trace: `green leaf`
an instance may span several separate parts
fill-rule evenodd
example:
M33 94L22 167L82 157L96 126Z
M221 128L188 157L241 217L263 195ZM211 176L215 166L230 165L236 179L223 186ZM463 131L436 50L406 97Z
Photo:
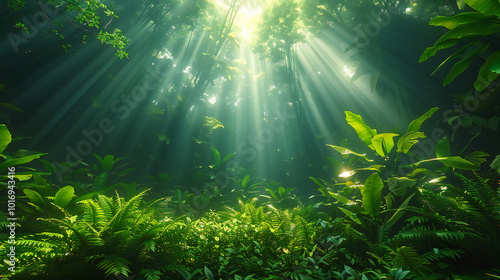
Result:
M232 153L227 155L223 158L221 163L224 163L231 159L231 158L236 154Z
M382 133L373 137L372 142L373 146L375 150L379 155L383 157L390 153L394 145L393 137L398 136L400 135L393 133Z
M17 111L21 113L24 113L24 111L20 108L12 104L8 103L0 102L0 106L11 109Z
M352 154L356 156L360 157L368 161L368 162L372 162L373 160L368 159L366 156L366 154L360 154L352 151L346 148L345 148L338 146L328 144L326 145L332 148L343 155L347 155Z
M387 182L390 191L399 196L404 196L409 188L413 187L416 184L417 180L415 179L410 178L406 177L390 177L392 178L388 178Z
M382 194L383 182L378 173L374 173L368 177L362 190L363 201L364 209L369 213L371 217L377 217L380 213L380 209L382 198Z
M361 116L353 113L349 111L345 111L346 117L347 122L354 128L358 136L366 145L372 149L374 149L373 145L371 141L374 136L378 134L377 133L376 129L372 129L365 124Z
M205 265L204 270L205 274L209 280L214 280L214 278L212 273Z
M5 124L0 124L0 152L1 154L12 140L11 134Z
M500 5L499 1L493 0L465 0L466 3L475 10L487 15L500 15Z
M46 206L46 203L44 199L38 192L28 189L24 189L23 191L28 197L31 202L36 205L40 207Z
M493 22L489 22L479 21L457 26L455 29L449 31L445 34L435 43L433 47L427 48L422 55L419 60L420 63L435 55L439 50L451 47L458 43L462 43L465 41L464 39L476 36L486 36L494 34L500 32L500 24Z
M465 161L466 160L474 164L479 167L482 163L486 162L486 159L483 157L487 157L490 155L486 153L481 151L476 151L465 157Z
M449 61L455 60L456 59L460 57L468 51L471 46L474 46L478 44L480 42L478 41L474 41L468 44L467 44L463 47L454 53L441 63L431 74L432 75L433 75L440 69Z
M24 164L32 161L32 160L40 158L40 156L45 155L45 153L36 153L38 154L33 154L28 156L17 158L10 159L6 161L0 165L0 170L2 170L8 167L18 165Z
M246 175L242 181L242 187L245 187L248 183L250 179L250 176L248 175Z
M334 198L341 203L345 205L354 205L357 203L343 196L333 192L329 191L328 190L328 194L332 197Z
M212 150L212 151L214 163L217 168L220 165L221 161L220 162L221 158L219 151L216 148L212 147L209 148Z
M427 48L426 49L423 53L419 59L419 62L421 62L425 61L436 54L439 50L440 50L451 47L462 41L458 39L449 39L447 41L435 46Z
M421 132L409 132L399 138L397 145L398 147L397 152L402 152L406 154L410 150L412 146L418 142L419 141L415 139L422 138L426 138L426 136Z
M456 27L461 24L465 24L473 22L480 20L489 19L493 19L496 17L489 16L482 13L476 12L465 12L456 15L452 17L438 16L431 20L429 24L436 26L441 26L445 27L450 30Z
M340 207L337 209L339 209L346 214L347 218L348 217L356 223L361 225L362 224L359 218L356 217L358 216L354 213L346 209Z
M465 1L463 0L456 0L457 5L461 11L462 10L465 8Z
M498 55L494 55L496 56L493 56L492 60L488 62L488 71L493 72L497 74L500 74L500 56Z
M71 201L74 195L74 188L71 186L67 186L65 187L60 189L56 194L54 200L54 204L58 206L63 208L67 206Z
M104 172L110 172L116 162L117 162L121 159L116 159L116 161L114 160L114 156L112 155L108 155L102 160L101 164Z
M462 158L457 156L453 156L449 157L444 157L425 160L420 161L414 164L417 166L423 163L437 160L444 164L445 166L466 170L478 170L479 168L478 166L473 163Z
M412 132L418 132L423 122L432 116L439 108L435 107L429 110L421 116L418 118L412 121L408 127L407 132L407 133Z
M480 69L478 75L478 77L474 84L475 89L481 92L489 86L491 82L495 80L498 76L500 74L490 71L490 67L492 69L496 69L496 64L500 59L500 51L496 51L488 57L483 65Z
M444 87L453 81L456 77L464 72L471 64L478 55L479 54L486 51L489 47L489 44L485 45L481 45L474 51L470 54L459 61L454 65L448 74L443 83L443 87Z
M460 39L463 43L463 39L475 36L486 36L500 32L500 24L494 21L489 22L481 21L473 22L468 24L460 25L444 34L435 44L435 46L439 46L440 44L444 44L451 40Z
M500 174L500 155L497 155L490 165L491 168L495 170Z
M394 225L403 215L404 214L404 210L408 207L409 202L411 199L415 194L413 194L407 198L400 206L396 212L384 225L385 228L388 229Z
M436 153L436 157L438 158L443 157L447 157L451 155L450 146L450 144L447 138L441 138L436 144L436 149L435 147Z

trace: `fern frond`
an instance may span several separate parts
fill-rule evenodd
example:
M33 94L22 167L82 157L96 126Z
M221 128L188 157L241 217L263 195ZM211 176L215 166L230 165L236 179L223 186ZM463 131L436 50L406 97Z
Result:
M98 263L96 267L104 271L106 277L112 275L116 276L123 275L128 277L128 273L130 273L130 269L129 267L130 263L127 259L113 255L98 255L90 257L85 261L89 261L93 262L98 259L104 259Z
M420 256L422 258L431 262L436 262L441 260L444 258L450 258L454 260L454 261L459 258L466 252L462 251L464 250L447 248L443 249L434 248L433 251L428 252Z
M410 247L403 246L399 248L393 252L394 258L392 262L394 267L400 267L407 268L415 272L419 271L424 272L431 271L426 265L431 264L426 260L420 257L416 250Z

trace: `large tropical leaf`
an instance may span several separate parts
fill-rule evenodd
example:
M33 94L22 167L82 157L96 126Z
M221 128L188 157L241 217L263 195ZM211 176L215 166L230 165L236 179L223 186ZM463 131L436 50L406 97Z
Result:
M346 148L338 146L328 144L326 145L332 148L343 155L347 155L351 154L362 158L370 162L374 160L367 159L366 154L360 154Z
M30 155L18 158L12 158L7 160L3 163L0 166L0 170L2 170L8 167L18 165L24 164L32 161L32 160L40 158L40 156L45 155L45 153L35 153Z
M378 134L377 133L376 129L372 129L365 124L361 116L353 113L349 111L345 111L346 117L347 122L354 128L358 136L366 145L372 149L374 149L373 145L371 141L374 136Z
M23 191L27 196L30 201L31 202L36 205L40 207L46 206L46 203L44 199L38 192L28 189L24 189Z
M68 205L71 201L74 195L74 188L71 186L67 186L65 187L60 189L56 194L54 200L54 204L60 207L64 207Z
M437 160L444 164L445 166L466 170L478 170L479 168L477 165L460 157L456 156L451 156L449 157L444 157L425 160L420 161L414 164L416 166L426 162L436 161Z
M379 155L383 157L390 153L394 145L393 137L398 136L400 135L393 133L380 133L382 134L375 135L371 141L375 150Z
M364 209L369 213L371 217L377 217L380 213L380 209L382 198L382 194L383 182L378 173L374 173L368 177L362 190L363 201Z
M469 6L478 11L484 14L489 15L495 15L499 16L500 14L500 5L499 1L495 0L465 0L465 1Z
M447 85L452 82L455 78L466 70L472 63L477 57L480 53L487 51L489 47L489 43L485 45L481 45L478 47L471 53L455 64L450 71L445 79L443 83L443 87Z
M461 13L456 15L452 17L440 16L435 17L429 24L436 26L441 26L445 27L450 30L455 28L461 24L465 24L473 22L480 20L494 19L496 16L489 16L479 12L467 12Z
M0 153L2 153L10 142L12 141L11 135L5 124L0 124Z
M498 77L500 73L498 65L500 65L500 51L496 51L488 57L486 61L483 65L479 71L478 77L475 83L474 82L474 87L480 92L490 85L490 83Z
M397 152L402 152L406 154L410 150L412 146L418 142L419 141L415 139L422 138L426 138L426 136L421 132L409 132L399 138L397 145L398 147Z
M412 121L408 127L407 132L407 133L412 132L418 132L423 122L429 118L440 108L437 107L435 107L428 110L428 111L418 118Z
M464 39L476 36L486 36L500 32L500 24L493 22L487 22L482 21L478 22L475 22L458 26L454 29L449 31L445 34L435 43L433 47L427 48L422 55L419 60L420 62L424 61L433 56L440 50L446 48L452 47L458 43L464 42Z
M436 152L436 156L437 158L442 157L447 157L451 155L450 146L450 144L447 138L441 138L436 144L436 149L435 147Z

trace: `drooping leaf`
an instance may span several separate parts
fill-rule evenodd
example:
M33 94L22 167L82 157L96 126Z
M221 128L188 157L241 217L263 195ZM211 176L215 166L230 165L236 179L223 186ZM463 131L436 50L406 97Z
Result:
M465 161L466 160L474 164L479 167L482 163L486 162L486 159L483 157L487 157L490 155L486 153L481 151L476 151L472 153L465 157Z
M412 132L418 132L423 122L432 116L439 108L435 107L429 110L421 116L418 118L412 121L408 127L407 132L407 133Z
M484 52L489 48L489 44L485 44L487 45L481 45L474 50L473 52L456 63L452 68L445 79L443 83L443 87L444 87L453 81L456 77L464 72L472 63L477 57L480 53Z
M477 21L479 22L473 22L468 24L460 25L444 34L433 46L426 49L418 61L422 62L435 55L439 50L451 47L459 43L464 42L464 39L473 37L478 36L486 36L500 32L500 24L492 22Z
M0 124L0 152L1 154L12 140L11 134L5 124Z
M366 154L361 154L354 152L353 151L346 148L345 148L338 146L328 144L326 145L332 148L343 155L347 155L351 154L362 158L368 161L369 162L374 161L369 159L366 156Z
M40 207L45 206L46 206L46 203L44 199L38 192L28 189L24 189L23 192L27 195L29 200L34 204Z
M360 219L358 218L356 214L351 211L348 210L340 207L337 209L339 209L346 214L347 218L348 217L356 223L361 225L362 223Z
M364 208L370 215L372 217L377 217L380 213L380 209L382 198L382 194L383 182L381 178L378 173L374 173L368 177L362 189L363 202Z
M209 148L212 150L214 164L218 167L220 165L221 161L221 157L219 152L216 148L212 147Z
M0 170L3 170L8 167L18 165L24 164L32 161L32 160L40 158L40 156L45 155L45 153L36 153L30 155L18 158L12 158L7 160L3 163L0 166Z
M474 84L475 89L481 92L489 86L491 82L493 82L499 75L498 73L490 71L490 67L492 69L496 69L496 67L492 67L496 61L500 60L500 51L496 51L488 57L483 65L480 69L479 72L478 77Z
M445 27L450 30L456 27L461 24L465 24L473 22L480 20L489 19L493 19L496 17L486 15L482 13L476 12L464 12L451 17L442 16L438 16L431 20L429 24L436 26L441 26Z
M438 158L443 157L447 157L451 155L450 148L450 144L447 138L441 138L436 144L436 149L435 147L436 153L436 157Z
M411 148L414 145L418 142L417 138L426 138L426 136L421 132L409 132L399 138L397 145L398 147L397 152L402 152L406 154Z
M478 44L480 42L478 41L474 41L468 44L467 44L463 47L451 55L438 66L431 74L432 75L433 75L440 69L449 61L451 61L461 57L468 51L471 46L474 46Z
M357 204L353 201L343 196L333 192L329 191L328 192L331 197L335 198L336 200L345 205L354 205Z
M0 102L0 106L11 109L17 111L21 113L24 113L24 111L20 108L10 103L8 103Z
M466 3L475 10L487 15L495 15L499 16L500 14L500 4L498 1L494 0L465 0L465 4Z
M418 166L423 163L427 162L436 161L436 160L441 162L442 163L446 166L465 170L478 170L479 168L478 166L473 163L462 158L457 156L453 156L449 157L444 157L425 160L419 161L413 165Z
M345 111L346 117L346 119L350 126L354 128L358 136L366 145L372 149L374 149L373 145L371 141L374 136L378 134L377 133L376 129L372 129L365 124L361 116L353 113L349 111Z
M372 142L373 146L375 150L379 155L383 157L389 154L394 146L394 144L393 137L398 136L400 135L393 133L381 133L373 137Z
M221 163L224 163L231 159L235 154L236 153L232 153L227 155L222 159Z

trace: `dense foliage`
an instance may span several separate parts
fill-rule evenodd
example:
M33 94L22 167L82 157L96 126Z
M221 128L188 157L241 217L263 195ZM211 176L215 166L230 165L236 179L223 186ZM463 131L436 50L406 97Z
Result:
M348 168L339 177L347 179L332 181L310 177L318 185L321 196L315 196L305 203L275 182L258 182L251 184L249 174L242 179L230 178L237 184L229 191L213 188L196 197L187 190L177 190L176 194L165 199L151 200L148 195L152 190L139 191L124 183L112 184L106 177L117 172L113 167L120 159L96 156L101 166L93 167L103 173L92 177L91 189L84 191L75 181L62 188L42 178L49 174L31 169L30 175L37 179L22 189L26 196L17 203L23 214L19 224L33 223L28 228L22 227L16 242L18 249L16 262L19 269L8 279L102 279L124 278L133 279L433 279L455 278L466 272L460 264L461 259L475 258L474 263L467 266L481 268L473 271L471 277L479 277L480 273L497 273L492 269L499 261L500 190L475 172L485 160L486 152L475 152L464 158L449 155L449 142L437 135L436 158L424 159L417 155L418 140L426 137L419 127L438 110L434 108L409 124L407 133L399 138L395 149L392 132L379 134L365 124L360 116L347 111L346 118L359 137L380 161L340 146L329 145L343 156L329 159L335 170ZM8 159L2 165L18 166L39 158L39 153L28 157ZM3 127L2 136L5 148L10 142L10 133ZM213 147L215 166L221 160L217 150ZM2 243L1 250L5 256L9 251L8 243ZM413 156L418 162L408 162L404 155ZM1 266L7 275L9 263L4 262ZM163 183L173 180L163 176ZM120 192L130 197L124 200ZM209 204L223 200L222 204ZM491 168L498 168L497 162Z

